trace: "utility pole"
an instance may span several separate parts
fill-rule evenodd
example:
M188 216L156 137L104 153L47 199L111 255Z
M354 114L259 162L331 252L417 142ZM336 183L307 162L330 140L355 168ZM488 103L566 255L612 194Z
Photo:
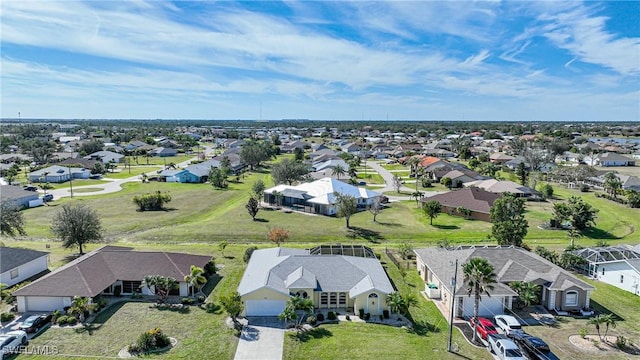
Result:
M71 172L71 168L69 166L68 169L69 173L70 179L69 177L70 185L70 197L73 198L73 194L72 179L73 177Z
M458 259L455 260L454 276L451 282L451 294L450 318L448 344L448 352L452 352L452 343L453 325L454 313L455 297L457 281Z

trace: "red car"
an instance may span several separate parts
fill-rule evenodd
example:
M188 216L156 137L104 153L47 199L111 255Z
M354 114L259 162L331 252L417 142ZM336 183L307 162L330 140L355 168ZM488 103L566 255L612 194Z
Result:
M492 322L489 319L480 317L477 328L477 332L481 337L481 338L485 340L489 337L487 336L493 334L498 334L498 333ZM475 317L470 320L470 322L473 329L476 326Z

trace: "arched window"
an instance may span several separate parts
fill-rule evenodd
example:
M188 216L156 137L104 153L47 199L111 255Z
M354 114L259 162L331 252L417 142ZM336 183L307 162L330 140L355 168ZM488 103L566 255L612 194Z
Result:
M578 292L576 291L569 291L565 293L565 305L568 306L577 306L578 304Z
M372 293L367 296L370 298L378 298L378 295L376 293Z
M303 290L301 290L296 293L297 296L303 299L306 299L308 296L307 292Z

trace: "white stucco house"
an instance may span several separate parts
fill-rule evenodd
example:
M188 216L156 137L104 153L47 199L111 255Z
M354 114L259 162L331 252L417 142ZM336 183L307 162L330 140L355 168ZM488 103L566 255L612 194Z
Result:
M277 316L283 311L289 298L296 295L311 299L316 309L339 309L357 312L361 309L366 313L377 315L388 309L385 298L394 290L382 266L371 249L363 246L336 246L324 245L309 250L278 247L254 251L239 285L238 290L244 304L244 316Z
M352 196L357 200L358 209L362 210L373 204L375 200L381 197L381 193L364 188L354 186L333 178L327 177L308 183L302 183L298 185L287 185L283 184L264 190L264 202L277 205L290 207L300 211L326 215L336 215L337 210L335 193Z
M17 290L12 294L17 300L19 312L45 311L61 310L71 305L72 299L76 296L93 298L99 295L130 295L136 292L140 292L144 295L154 295L156 290L145 287L141 287L144 277L150 275L158 275L175 278L179 283L179 287L169 295L189 296L189 285L184 280L185 275L189 275L191 264L202 268L211 260L210 256L165 252L135 251L131 248L112 246L104 246L72 261L24 287Z
M585 263L580 270L588 276L640 296L640 245L633 246L625 245L614 246L587 248L574 251L574 254L585 259Z
M49 253L35 250L0 246L0 283L9 287L26 280L36 275L46 272L48 269L48 257Z
M590 308L590 294L595 288L554 264L532 252L517 247L487 246L480 247L472 246L460 246L453 248L426 248L413 250L417 256L417 268L421 277L425 283L425 294L435 300L442 301L446 309L450 309L452 298L454 298L454 317L468 318L474 315L474 297L468 295L467 287L463 279L462 265L472 258L478 257L486 259L494 268L497 282L489 293L490 296L482 295L479 308L479 316L492 317L498 314L503 314L505 308L511 309L517 293L509 287L510 282L521 281L532 283L540 286L539 303L550 310L561 312L586 309ZM456 259L458 262L456 287L452 287L452 280L456 272L455 265Z

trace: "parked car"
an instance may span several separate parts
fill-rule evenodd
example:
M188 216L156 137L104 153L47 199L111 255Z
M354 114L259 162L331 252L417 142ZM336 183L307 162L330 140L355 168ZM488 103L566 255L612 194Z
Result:
M488 335L493 334L498 334L498 333L492 322L489 319L480 317L478 322L477 331L479 335L480 335L482 339L487 340ZM475 330L476 328L476 320L474 316L470 321L471 327Z
M27 343L27 336L26 332L19 330L11 331L4 334L0 335L0 348L1 360L15 352L19 351L19 348Z
M559 358L550 351L548 344L538 337L533 336L525 333L517 333L513 335L513 339L532 359L547 360L555 360Z
M501 360L527 360L524 356L516 343L508 338L506 335L498 334L491 334L488 336L489 350L492 352Z
M51 322L52 316L51 314L44 314L40 315L34 315L29 317L21 323L18 328L28 333L37 332L41 328Z
M27 191L35 191L33 192L37 191L37 188L34 186L30 185L27 185L23 186L23 189Z
M515 317L508 315L496 315L494 318L495 323L498 328L502 330L505 334L509 336L516 332L523 332L521 325Z
M42 199L45 202L52 201L53 199L53 195L51 194L47 194L43 196Z

